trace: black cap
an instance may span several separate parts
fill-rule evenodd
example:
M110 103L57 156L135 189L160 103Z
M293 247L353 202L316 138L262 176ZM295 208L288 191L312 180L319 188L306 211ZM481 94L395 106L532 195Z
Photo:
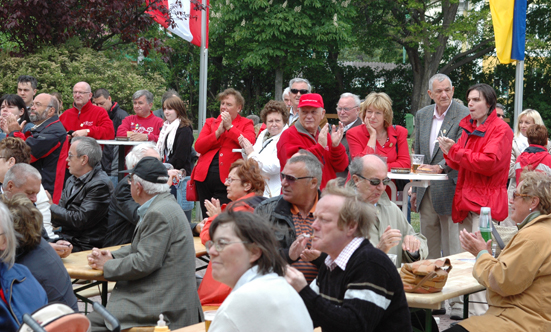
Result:
M128 173L135 174L144 180L153 183L167 183L169 177L166 168L161 161L154 157L148 157L143 158L137 163L133 169L125 170L119 173Z

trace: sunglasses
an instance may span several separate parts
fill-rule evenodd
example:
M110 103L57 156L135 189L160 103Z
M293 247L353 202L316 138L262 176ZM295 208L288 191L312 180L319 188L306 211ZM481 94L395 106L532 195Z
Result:
M362 176L363 175L355 174L359 177L364 180L369 181L370 184L374 186L378 186L381 182L381 180L384 186L388 185L391 181L390 177L389 179L388 177L382 180L376 178L368 179Z
M291 89L291 91L290 89L291 93L296 94L300 92L302 94L306 94L310 92L306 89Z
M505 116L501 114L497 114L497 117L504 118L505 118Z
M298 178L293 176L282 173L280 173L280 177L281 181L286 180L289 184L293 184L295 181L303 179L309 179L314 178L313 176L299 177Z
M513 191L513 200L514 200L519 197L532 197L531 195L525 194L519 194L515 191L514 193Z

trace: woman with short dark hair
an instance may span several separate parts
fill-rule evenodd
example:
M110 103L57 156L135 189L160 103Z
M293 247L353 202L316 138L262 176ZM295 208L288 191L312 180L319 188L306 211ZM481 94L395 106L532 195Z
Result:
M517 186L520 181L521 173L525 170L535 170L543 172L551 176L551 155L546 148L548 140L548 132L545 126L536 124L530 126L526 132L529 145L519 156L516 161L515 168L515 176Z
M214 278L232 288L232 291L218 310L209 329L210 332L225 331L263 331L267 332L274 331L313 331L313 323L303 301L296 291L287 283L284 277L286 263L278 251L277 242L272 231L268 226L267 221L259 220L259 216L248 212L235 212L231 211L218 216L214 221L209 231L212 241L205 243L213 264L212 274Z

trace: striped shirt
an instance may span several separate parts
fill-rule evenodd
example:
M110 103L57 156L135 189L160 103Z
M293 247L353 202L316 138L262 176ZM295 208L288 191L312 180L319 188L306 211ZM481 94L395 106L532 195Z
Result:
M311 235L313 232L311 226L315 220L314 213L317 203L318 199L316 196L316 201L306 217L304 219L295 205L292 205L291 209L291 213L297 237L302 234L307 234ZM307 262L300 259L290 265L294 267L303 273L308 283L312 282L316 278L318 274L318 268L311 262ZM312 240L310 237L307 244L307 248L311 248Z

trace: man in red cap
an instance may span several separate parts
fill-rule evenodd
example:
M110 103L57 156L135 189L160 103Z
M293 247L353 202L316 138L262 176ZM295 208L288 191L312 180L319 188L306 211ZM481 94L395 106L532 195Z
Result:
M277 145L278 157L281 169L284 169L286 161L302 148L313 153L319 160L323 166L322 180L319 189L323 189L328 181L336 177L336 172L341 172L345 170L349 163L345 148L341 143L344 129L342 123L339 123L338 129L334 124L331 129L327 123L321 130L319 126L325 114L323 99L319 94L312 93L302 95L298 104L299 114L299 120L292 126L281 134L281 137Z

